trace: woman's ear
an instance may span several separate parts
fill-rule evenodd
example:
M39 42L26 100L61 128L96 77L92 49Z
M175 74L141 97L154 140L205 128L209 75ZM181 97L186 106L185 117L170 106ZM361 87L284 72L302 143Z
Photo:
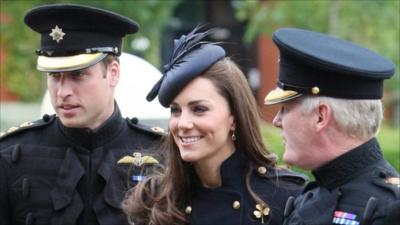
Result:
M236 127L236 126L235 120L232 114L231 117L230 117L232 121L232 124L230 129L231 131L235 131Z

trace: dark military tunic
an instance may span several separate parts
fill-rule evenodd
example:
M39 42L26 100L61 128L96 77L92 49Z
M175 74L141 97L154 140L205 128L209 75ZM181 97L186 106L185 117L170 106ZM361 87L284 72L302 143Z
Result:
M134 183L129 181L133 177L140 177L143 169L143 163L123 163L120 158L128 157L133 158L132 153L137 152L142 156L151 154L161 136L154 132L139 125L134 121L122 118L117 105L115 112L102 126L95 130L72 128L65 128L57 116L46 116L26 127L4 136L0 140L0 225L59 224L71 225L76 224L100 224L104 225L119 224L128 224L126 217L120 209L120 204L128 187Z
M301 189L306 181L306 177L294 173L286 170L268 169L264 167L259 167L251 172L251 186L253 191L268 204L269 209L256 208L256 203L247 190L245 181L249 168L250 162L243 153L237 150L235 153L222 163L221 170L222 186L217 188L204 188L196 174L194 179L186 209L185 210L191 225L236 225L234 224L249 225L261 224L280 225L283 223L283 213L286 201L289 196L295 196L301 192ZM254 213L261 215L265 209L268 215L263 215L257 218Z
M366 225L370 224L377 225L388 224L386 225L399 224L400 220L393 220L384 222L386 217L390 218L399 218L399 203L400 197L398 179L399 173L384 160L379 146L375 138L343 155L318 169L312 172L317 180L308 184L302 194L292 204L288 200L287 209L287 216L285 219L285 225L313 225L331 224Z

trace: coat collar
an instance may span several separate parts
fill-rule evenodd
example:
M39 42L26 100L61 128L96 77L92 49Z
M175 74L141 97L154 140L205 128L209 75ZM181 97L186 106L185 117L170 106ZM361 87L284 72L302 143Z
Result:
M327 164L313 171L312 172L318 184L325 186L329 189L333 189L345 183L355 175L367 167L380 161L383 159L382 153L376 138L372 138L372 139L361 145L340 156Z
M63 125L59 119L58 124L63 133L67 136L67 138L77 145L83 147L87 149L93 149L97 147L101 146L108 142L112 139L119 134L123 127L124 120L121 115L118 105L115 102L115 109L112 115L99 127L94 130L87 128L68 128Z
M228 187L239 187L243 185L246 174L248 170L249 160L243 153L238 150L234 150L236 151L224 161L222 163L220 169L222 183L221 188ZM193 171L195 179L194 180L194 186L202 187L201 181L195 172Z

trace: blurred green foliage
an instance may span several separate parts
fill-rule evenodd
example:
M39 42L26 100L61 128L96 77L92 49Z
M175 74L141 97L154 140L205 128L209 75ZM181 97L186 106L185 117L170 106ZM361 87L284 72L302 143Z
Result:
M236 16L239 20L247 22L247 28L244 38L246 42L251 42L261 33L271 34L277 27L292 26L329 33L355 41L371 48L393 60L397 66L395 77L388 81L386 85L390 90L400 91L399 61L400 57L399 43L400 35L399 21L400 1L396 0L361 0L355 1L345 0L313 0L279 1L233 0L232 3L235 8ZM39 35L30 30L23 22L24 13L35 6L47 3L60 3L64 2L84 4L111 10L136 20L141 25L138 33L134 35L128 35L124 40L124 51L138 55L146 59L157 67L161 66L161 43L165 26L175 19L172 14L182 0L30 0L0 0L1 7L0 40L0 46L6 50L7 54L5 68L2 68L1 81L18 95L22 101L36 101L40 99L45 87L45 77L35 70L36 58L34 52L39 46ZM131 46L132 41L141 38L147 38L150 43L149 48L139 52ZM195 7L193 11L200 10Z
M1 15L0 31L1 37L0 42L0 46L5 49L6 54L5 61L5 65L2 69L1 80L6 87L14 92L24 101L33 101L38 99L42 95L45 82L44 76L41 76L40 73L35 70L36 64L34 53L39 43L39 35L33 35L33 33L30 29L23 25L23 16L27 9L31 8L35 3L31 1L19 1L15 2L7 1L0 1L1 7Z
M180 2L180 0L167 1L147 0L109 0L105 1L81 0L18 0L0 0L2 20L0 24L0 32L1 36L0 43L7 53L6 57L5 68L2 69L1 80L7 87L18 95L22 101L36 101L41 98L45 88L45 77L39 72L35 70L36 64L36 59L35 50L39 48L40 35L29 29L23 22L23 17L28 10L36 6L53 3L74 3L87 5L102 8L116 12L133 19L140 24L140 29L138 33L133 35L129 35L124 38L124 51L139 55L147 60L156 66L160 66L160 62L161 40L165 25L172 17L173 10ZM133 48L131 44L134 39L146 37L150 43L149 48L139 52Z
M389 91L400 91L400 77L399 73L400 57L400 1L396 0L316 0L277 1L275 0L261 1L234 1L234 6L236 9L236 18L241 21L246 21L248 24L244 38L245 42L251 42L260 34L266 34L271 35L274 30L281 27L294 27L307 29L327 33L359 43L372 49L392 60L396 65L396 72L395 77L385 82Z
M391 127L386 124L383 124L378 134L377 138L383 152L384 158L398 171L400 171L400 151L399 147L400 145L400 138L399 136L400 132L400 128L395 128ZM284 148L280 134L281 133L280 129L264 122L261 126L262 135L264 139L264 142L269 150L277 154L279 158L278 163L282 165L283 163L282 159ZM306 174L310 179L314 179L313 178L310 171L306 171L296 167L291 168L298 172Z

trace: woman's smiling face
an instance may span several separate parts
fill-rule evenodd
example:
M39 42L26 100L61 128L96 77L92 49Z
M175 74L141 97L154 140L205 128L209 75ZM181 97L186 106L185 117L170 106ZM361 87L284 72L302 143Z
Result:
M230 111L227 100L218 92L214 84L206 78L198 77L189 83L177 96L170 105L171 111L171 115L169 123L170 130L179 149L182 159L187 162L193 162L208 161L217 162L222 161L234 151L234 144L231 138L232 132L234 129L234 119Z

